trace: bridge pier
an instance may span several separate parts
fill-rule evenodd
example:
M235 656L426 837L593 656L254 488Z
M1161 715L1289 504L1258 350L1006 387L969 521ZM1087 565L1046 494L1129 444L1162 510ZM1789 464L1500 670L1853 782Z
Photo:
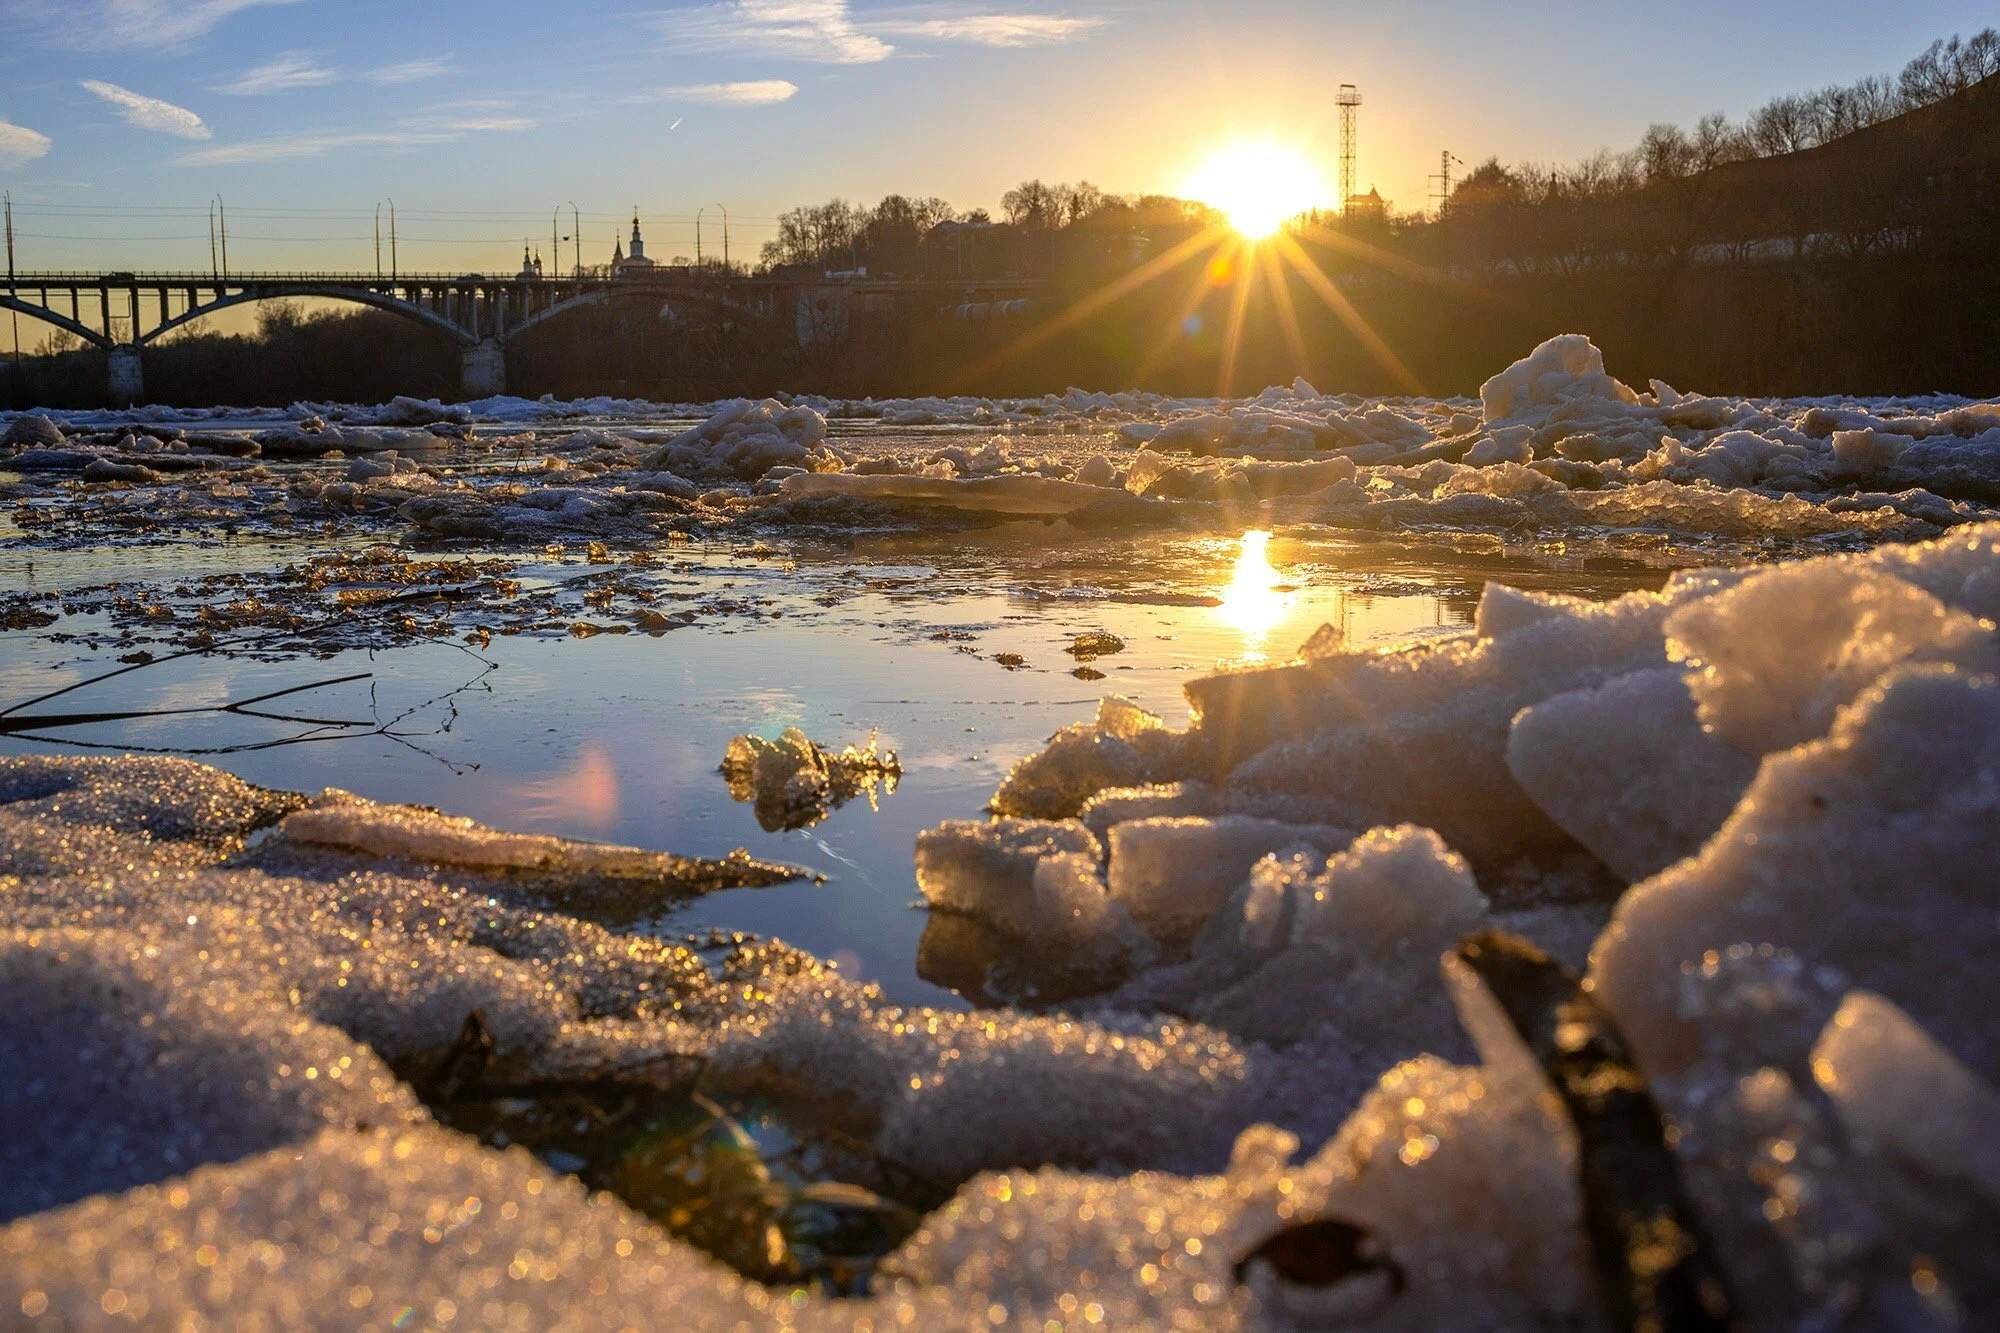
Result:
M115 346L108 349L108 386L112 401L118 406L131 406L142 402L144 394L143 368L140 348L136 344Z
M466 398L480 398L506 393L506 364L504 346L496 339L488 338L463 351L461 365L461 390Z

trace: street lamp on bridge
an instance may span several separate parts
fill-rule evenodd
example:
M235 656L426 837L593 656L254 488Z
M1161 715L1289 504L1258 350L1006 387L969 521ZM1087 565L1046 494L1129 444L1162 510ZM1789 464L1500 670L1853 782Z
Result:
M386 202L390 216L390 277L392 281L397 277L398 269L396 255L396 244L397 240L395 208L393 198L387 198ZM379 281L382 277L381 254L381 214L384 203L379 200L375 207L375 261L376 277Z
M217 193L210 203L210 231L212 271L218 280L226 279L229 271L227 251L226 210L221 196ZM220 257L218 263L216 246L218 231L220 236Z

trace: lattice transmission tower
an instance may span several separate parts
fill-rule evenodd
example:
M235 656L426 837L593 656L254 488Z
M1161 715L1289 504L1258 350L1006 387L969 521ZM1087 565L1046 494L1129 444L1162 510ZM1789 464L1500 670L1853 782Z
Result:
M1453 184L1453 166L1465 166L1464 162L1448 150L1442 150L1440 157L1440 172L1430 178L1434 186L1432 197L1437 207L1437 215L1441 220L1449 209Z
M1339 188L1342 213L1346 211L1355 194L1355 169L1358 109L1362 99L1355 84L1344 83L1339 86L1337 97L1339 112Z

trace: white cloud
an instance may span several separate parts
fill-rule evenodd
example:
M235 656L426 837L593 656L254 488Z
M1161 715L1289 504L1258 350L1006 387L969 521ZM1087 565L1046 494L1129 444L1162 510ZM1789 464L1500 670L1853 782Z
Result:
M699 52L741 52L794 60L850 64L871 63L887 59L895 49L887 42L860 30L854 23L847 0L727 0L693 9L653 15L653 24L669 43L683 50Z
M354 148L390 149L431 146L452 142L472 134L533 129L535 121L503 110L503 103L467 102L442 105L417 112L384 129L312 131L221 145L183 155L178 162L190 166L216 166L254 164L310 158Z
M189 139L207 139L212 137L210 129L195 112L160 99L149 97L101 80L82 80L81 86L97 97L118 108L124 121L138 128Z
M871 23L871 30L895 36L931 40L965 42L992 47L1020 47L1058 44L1086 35L1106 25L1104 18L995 13L980 13L934 18Z
M18 166L45 156L52 148L52 140L46 135L0 118L0 165Z
M458 68L452 56L415 59L383 66L368 72L363 77L372 82L384 85L398 85L417 82L451 73Z
M65 45L89 49L170 48L183 46L202 37L220 23L239 12L258 7L294 3L298 0L0 0L8 14L45 29L51 38Z
M286 52L249 70L230 82L215 86L214 91L239 96L265 95L304 88L324 86L335 81L338 76L334 71L319 65L304 52Z
M758 106L778 104L790 100L798 91L798 86L783 79L668 86L625 99L634 103L657 102L689 102L731 106Z

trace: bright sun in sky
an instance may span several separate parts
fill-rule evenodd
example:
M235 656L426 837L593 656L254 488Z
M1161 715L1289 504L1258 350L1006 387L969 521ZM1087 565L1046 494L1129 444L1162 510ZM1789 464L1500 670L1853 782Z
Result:
M1223 211L1236 231L1253 240L1272 236L1290 217L1326 202L1327 191L1317 168L1305 154L1295 148L1267 141L1239 141L1220 148L1189 177L1181 193Z

